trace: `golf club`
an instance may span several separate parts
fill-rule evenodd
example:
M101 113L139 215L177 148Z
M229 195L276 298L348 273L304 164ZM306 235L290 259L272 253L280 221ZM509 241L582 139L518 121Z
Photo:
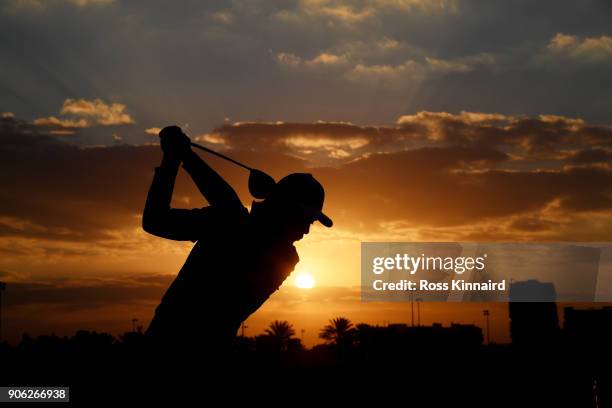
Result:
M259 170L250 167L231 158L213 150L198 144L191 142L191 146L192 146L224 159L245 169L249 170L248 188L250 193L254 198L263 199L267 197L276 184L275 180L269 175Z

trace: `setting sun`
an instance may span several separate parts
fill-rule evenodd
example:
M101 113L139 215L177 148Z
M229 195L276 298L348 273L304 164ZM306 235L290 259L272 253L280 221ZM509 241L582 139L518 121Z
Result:
M295 278L295 285L297 288L304 289L309 289L314 287L314 279L312 275L311 274L306 272L303 272L298 274Z

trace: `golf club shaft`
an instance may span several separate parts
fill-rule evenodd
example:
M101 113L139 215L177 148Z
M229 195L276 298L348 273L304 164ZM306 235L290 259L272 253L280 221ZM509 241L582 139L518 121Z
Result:
M233 163L250 171L252 170L252 168L241 163L229 157L210 149L198 144L191 142L191 146L198 148L212 154L229 161Z

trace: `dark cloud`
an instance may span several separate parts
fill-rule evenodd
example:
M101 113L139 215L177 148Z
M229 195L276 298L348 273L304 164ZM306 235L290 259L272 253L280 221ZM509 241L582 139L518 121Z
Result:
M50 306L58 305L63 307L65 311L74 310L83 310L107 306L114 303L124 304L128 303L155 302L159 300L174 276L170 275L153 275L149 276L126 278L117 278L105 281L100 279L85 281L74 280L69 283L61 282L46 282L36 283L21 281L9 282L10 296L5 296L4 306L8 310L28 306Z
M41 280L12 276L3 295L3 325L5 340L17 343L22 333L27 332L34 335L54 333L61 335L68 335L80 329L91 329L119 334L131 329L131 319L138 318L138 325L142 325L146 328L155 308L174 276L170 275L143 275L133 276L117 274L114 278L91 278L84 279L74 278L68 279L49 276Z
M339 225L354 225L356 220L372 225L393 221L410 226L431 225L440 226L476 224L484 220L500 219L518 214L541 211L556 200L560 200L560 211L566 214L574 214L585 211L609 210L612 191L612 171L600 167L544 171L511 171L487 169L487 164L501 160L503 156L493 151L484 150L447 148L443 149L422 149L399 153L375 155L347 165L340 169L320 170L321 178L330 191L329 198L329 207L347 209L346 215L337 215ZM482 171L472 171L464 167L473 163L484 164Z
M41 234L62 236L66 239L83 239L92 234L100 234L102 230L133 222L129 216L141 205L147 186L137 181L148 179L158 153L153 147L115 146L117 147L84 149L57 140L52 137L38 133L35 128L13 120L3 120L0 132L0 153L4 167L0 177L2 184L10 187L2 191L2 212L4 216L28 220L39 228L25 228L25 233L31 235ZM2 232L7 233L24 228L6 221ZM102 213L104 217L95 216Z
M561 214L572 216L582 213L608 211L612 206L612 169L601 165L565 166L586 154L601 157L600 146L609 144L609 129L561 118L503 118L464 113L462 118L442 113L405 117L393 128L365 127L339 123L291 124L245 124L218 129L231 156L269 172L277 179L291 172L309 171L320 179L327 190L326 208L339 227L354 231L380 231L390 223L395 225L448 227L541 212L551 205ZM141 211L154 168L160 161L159 146L122 146L83 148L37 133L37 128L12 118L3 118L0 134L0 155L4 170L0 175L0 182L12 188L3 190L0 208L0 235L64 241L113 240L112 231L139 228ZM236 187L245 204L251 201L246 188L247 172L220 160L204 156ZM206 203L182 171L176 186L174 205L178 207L201 207ZM345 149L349 155L322 166L318 155L304 153L304 147L315 151L319 143L327 155L335 149ZM581 146L580 155L559 154L560 149L570 145ZM300 137L298 145L287 144L295 135ZM352 149L350 143L356 139L365 142ZM378 153L386 145L390 151ZM301 152L302 159L293 156Z
M564 61L538 58L548 53L547 46L558 33L576 37L579 44L611 35L609 27L612 11L605 0L590 0L581 2L525 1L514 2L442 1L356 1L345 4L335 1L310 2L294 1L212 2L184 1L179 8L158 0L142 4L118 1L80 7L70 1L26 2L6 0L0 11L0 37L4 39L0 52L3 65L0 99L0 109L13 111L29 120L56 115L65 98L101 99L125 104L141 129L172 122L187 123L198 133L220 124L226 116L236 120L311 122L319 119L351 121L358 124L389 123L402 113L423 110L457 112L464 110L534 115L544 113L583 117L590 122L601 123L608 121L611 106L609 64L601 59L585 65L579 57ZM342 70L285 70L274 58L280 53L295 55L302 61L312 61L323 55L333 55L347 62ZM370 75L367 80L346 80L357 66L371 75L398 71L382 81ZM111 133L87 130L91 143L111 143ZM400 69L410 60L426 71L413 78L413 71ZM143 142L145 135L126 132L128 143ZM492 56L492 63L479 63L483 56ZM427 59L438 62L432 71ZM38 9L29 6L38 3L43 5Z
M612 150L599 148L595 148L593 149L583 150L573 153L568 159L569 162L575 164L605 163L610 163L612 160Z
M226 147L244 149L287 151L317 163L349 161L367 154L378 152L394 152L428 146L455 146L497 149L514 156L514 161L559 159L560 149L567 150L582 147L590 147L584 152L612 148L612 127L588 124L581 119L550 115L540 115L536 117L501 115L494 113L462 112L458 114L422 111L412 115L400 116L395 126L360 126L355 124L334 122L298 123L273 122L269 123L248 122L229 124L216 128L202 139L214 137Z
M137 226L155 166L159 164L161 157L159 146L140 146L120 145L109 147L82 148L38 132L37 128L12 118L3 118L0 123L0 158L3 170L0 174L0 183L6 187L0 194L0 234L77 241L107 238L107 231ZM290 172L303 169L304 162L281 153L262 152L255 154L238 150L233 152L234 156L255 166L264 167L277 178ZM182 171L176 185L176 205L198 207L205 205L205 200L199 195L186 175ZM248 173L217 159L210 159L211 163L231 181L243 197L247 197L246 182ZM189 198L191 204L186 204L178 198Z

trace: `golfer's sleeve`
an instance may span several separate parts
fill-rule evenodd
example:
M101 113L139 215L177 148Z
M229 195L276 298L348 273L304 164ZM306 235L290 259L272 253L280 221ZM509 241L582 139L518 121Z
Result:
M206 228L207 224L212 228L214 223L214 217L207 208L195 209L179 209L171 208L171 199L178 170L178 166L160 166L155 169L155 174L147 196L142 222L143 229L150 234L169 239L184 241L196 241L203 228Z

